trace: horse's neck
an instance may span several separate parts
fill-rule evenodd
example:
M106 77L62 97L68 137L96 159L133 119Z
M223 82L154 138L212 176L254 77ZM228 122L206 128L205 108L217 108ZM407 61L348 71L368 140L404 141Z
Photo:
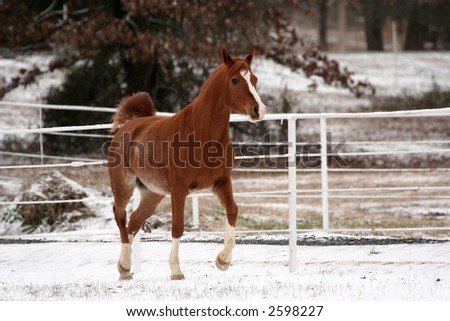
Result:
M192 102L188 108L190 113L190 119L194 128L197 137L202 140L211 140L224 142L229 139L229 127L230 109L224 106L223 103L222 94L216 90L211 85L211 89L208 88L204 88L196 99Z

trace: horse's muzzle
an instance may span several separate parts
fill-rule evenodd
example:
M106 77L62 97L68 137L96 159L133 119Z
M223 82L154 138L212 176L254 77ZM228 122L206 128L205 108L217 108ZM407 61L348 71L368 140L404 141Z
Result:
M266 113L266 107L263 103L262 105L257 105L252 107L249 114L248 115L248 120L251 122L257 122L261 121L264 117Z

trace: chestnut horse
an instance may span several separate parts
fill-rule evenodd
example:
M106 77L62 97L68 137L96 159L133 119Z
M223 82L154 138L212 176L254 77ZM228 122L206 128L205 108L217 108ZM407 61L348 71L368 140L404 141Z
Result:
M254 50L243 59L231 57L224 48L222 54L223 63L215 70L202 87L198 96L187 106L170 118L155 117L156 110L149 95L141 92L125 98L121 101L113 118L112 132L117 131L108 149L108 169L114 200L113 210L116 222L119 228L122 246L120 256L117 264L121 279L132 279L131 268L131 245L134 236L139 230L144 221L151 216L162 199L167 195L171 195L172 215L172 247L169 259L172 280L185 279L180 267L178 254L180 238L184 230L184 212L185 200L190 192L211 188L226 211L227 225L223 249L216 258L216 267L224 272L230 266L232 250L235 244L235 227L238 209L233 197L231 173L234 156L229 134L229 120L231 111L246 115L251 123L262 120L266 112L266 107L262 102L255 88L257 80L250 68L254 54ZM141 199L139 206L131 215L128 226L126 224L126 207L136 186L140 189Z

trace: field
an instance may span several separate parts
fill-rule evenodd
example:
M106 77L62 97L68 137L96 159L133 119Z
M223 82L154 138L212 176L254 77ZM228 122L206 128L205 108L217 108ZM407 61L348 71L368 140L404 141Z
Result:
M99 216L79 224L73 232L56 231L44 234L20 235L11 231L0 239L0 298L7 300L252 300L260 299L300 300L448 300L450 296L450 285L447 277L450 271L450 245L447 232L407 232L383 233L399 238L363 237L364 233L358 233L343 244L364 244L360 245L334 246L336 235L319 232L299 235L299 241L322 238L319 242L298 246L298 272L288 274L288 250L286 234L239 235L231 268L225 274L214 267L214 258L222 247L222 234L198 233L189 228L190 215L187 214L187 233L181 246L179 257L187 280L177 282L169 280L168 256L170 251L169 225L164 225L150 234L144 233L141 245L142 271L130 282L117 281L116 261L119 254L120 244L111 212L111 202L93 205ZM449 199L356 199L337 199L331 201L331 228L366 228L449 226ZM287 199L238 198L241 215L238 224L240 230L277 229L287 228ZM298 206L298 228L321 229L320 199L299 197ZM200 198L200 206L202 230L223 232L224 212L213 198ZM341 187L360 182L359 186L365 186L362 176L372 186L389 186L390 178L383 174L337 173L330 176L330 186ZM236 191L261 190L261 180L275 189L284 188L286 174L252 177L248 174L234 179ZM423 174L405 173L397 176L396 185L436 185L448 183L448 173L431 172ZM298 188L317 188L318 173L299 173ZM159 216L171 210L166 199L159 208ZM418 192L403 192L398 196L415 197ZM399 240L414 244L389 244ZM82 176L91 178L84 169ZM430 242L421 245L415 242ZM188 203L186 210L191 211Z
M115 264L121 248L111 210L112 202L108 200L86 204L95 213L95 217L59 226L42 225L29 234L25 234L19 222L0 221L0 300L310 300L450 300L450 246L448 230L434 231L415 231L417 227L450 227L450 201L448 197L450 156L448 152L345 158L351 171L329 171L329 185L331 189L357 189L380 188L376 191L330 192L330 228L347 230L338 234L353 245L337 246L335 234L322 232L320 188L320 173L316 171L299 171L297 175L297 189L314 191L299 194L297 201L297 226L299 230L298 271L288 274L288 250L285 233L243 234L248 231L286 229L288 225L287 197L237 197L240 209L239 236L231 269L223 274L214 267L214 259L222 247L222 234L217 235L212 232L223 232L225 213L213 197L200 197L200 231L193 229L190 214L186 214L186 234L180 250L180 257L186 280L178 282L169 281L168 257L170 250L170 202L165 198L154 217L164 223L150 234L144 234L142 245L142 271L130 282L119 282ZM333 55L340 61L353 67L360 77L372 80L380 96L408 94L417 95L437 87L448 90L450 75L448 68L450 57L448 53L428 54L346 54ZM447 118L410 119L370 120L337 120L328 122L335 142L348 141L343 151L414 151L447 148L450 134ZM292 112L338 112L370 110L371 99L356 99L343 89L320 86L316 93L307 94L308 80L268 61L258 60L254 70L260 80L260 91L288 95L292 101ZM111 197L105 167L61 168L60 173L80 186L91 197ZM286 173L234 172L233 177L235 192L254 192L266 190L286 190L288 185ZM0 174L0 201L12 201L30 188L39 178L38 173L51 174L49 170L3 170ZM25 128L37 126L37 110L0 106L0 128ZM43 80L28 91L17 90L7 95L4 100L37 102L41 100L44 92L61 81L62 74ZM299 121L298 142L317 141L319 129L317 121ZM8 76L29 60L19 62L0 60L0 67ZM0 155L1 164L27 164L30 159ZM355 229L406 228L411 230L351 232ZM393 187L409 187L408 191L392 191ZM28 141L29 137L18 135L17 142ZM191 213L190 200L186 206L186 213ZM1 213L8 210L9 206L0 206ZM392 168L412 170L392 172ZM446 190L425 189L438 186ZM321 239L310 244L304 240ZM428 141L445 141L441 143L424 143Z
M445 190L425 190L426 187L440 186L449 187L450 175L449 171L429 170L431 171L393 172L329 172L329 187L332 189L409 187L413 190L399 191L382 190L330 193L330 229L356 229L439 227L448 227L450 223L450 203ZM236 196L240 211L238 225L240 230L271 230L288 229L288 203L286 197ZM297 179L297 190L312 190L316 192L300 193L297 202L297 228L302 229L322 229L320 188L320 172L299 172ZM247 173L237 172L233 174L234 192L259 192L267 190L286 190L288 186L287 174L282 172L276 173ZM112 215L112 200L86 204L97 214L95 218L74 223L70 226L43 226L34 232L63 232L68 230L106 230L115 231L116 227ZM111 197L106 169L97 167L62 169L61 173L82 185L90 197ZM225 213L215 197L199 197L201 229L205 231L215 231L224 229ZM30 169L25 179L12 179L6 176L0 177L0 187L4 200L11 200L37 178ZM377 235L383 235L395 237L448 237L448 231L396 231ZM166 198L161 203L155 216L164 222L157 230L166 231L170 230L170 199ZM10 225L0 222L0 230L4 236L22 234L20 225ZM192 213L191 203L189 199L186 205L186 229L191 231ZM23 175L26 171L16 172L17 177ZM362 236L368 233L355 233Z
M59 242L55 243L15 244L2 244L0 248L1 257L0 270L2 277L0 284L0 299L5 300L225 300L441 300L448 300L450 296L450 244L430 244L367 246L302 246L298 248L299 267L297 272L288 274L287 246L249 245L236 245L233 264L227 272L219 272L214 265L214 258L223 245L215 244L182 243L180 249L181 266L187 278L182 281L170 281L167 261L170 250L170 242L142 242L142 272L135 275L135 279L129 282L117 281L118 277L115 266L120 247L118 242Z

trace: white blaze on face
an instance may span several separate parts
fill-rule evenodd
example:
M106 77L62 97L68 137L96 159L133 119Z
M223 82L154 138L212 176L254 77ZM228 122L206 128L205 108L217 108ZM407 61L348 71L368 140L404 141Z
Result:
M248 120L251 122L256 122L261 121L264 117L266 113L266 108L265 104L263 104L259 95L256 91L255 87L253 85L250 80L250 75L251 75L250 71L246 70L242 70L240 73L247 83L250 91L258 105L259 112L258 110L259 115L258 119L254 119L249 116L248 115Z

